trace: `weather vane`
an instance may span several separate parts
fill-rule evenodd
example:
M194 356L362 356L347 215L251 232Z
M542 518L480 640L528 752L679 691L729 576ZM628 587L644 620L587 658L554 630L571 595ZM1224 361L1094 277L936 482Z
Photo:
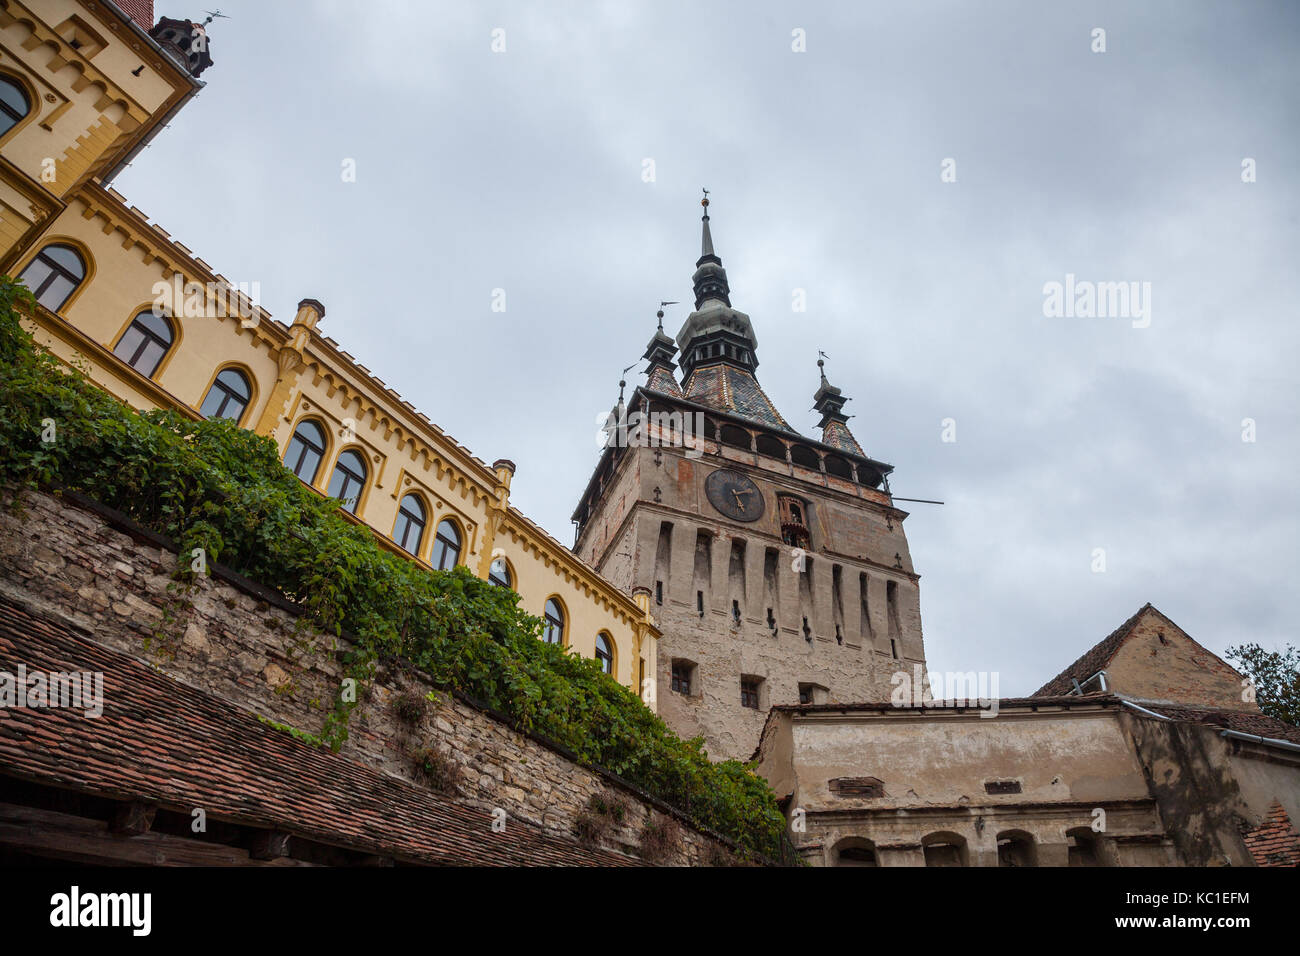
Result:
M216 10L214 11L203 11L209 15L202 25L205 26L212 22L217 18L230 18L230 17L220 12L220 10Z
M661 332L663 328L662 322L664 317L664 307L675 304L680 304L676 301L660 301L660 307L657 313L657 317L659 320L658 327Z

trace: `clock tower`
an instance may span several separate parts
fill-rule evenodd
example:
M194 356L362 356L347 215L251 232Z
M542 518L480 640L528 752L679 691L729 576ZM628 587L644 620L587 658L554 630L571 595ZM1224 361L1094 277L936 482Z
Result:
M733 308L725 269L713 246L706 194L702 224L702 249L693 278L695 307L673 341L659 325L646 350L646 381L615 409L605 449L573 516L578 531L574 551L619 587L649 595L649 608L662 632L656 673L641 675L644 699L684 738L703 736L710 757L748 759L755 751L768 708L778 704L889 701L893 675L924 664L918 584L903 529L907 513L895 507L886 479L893 468L867 455L848 427L847 397L827 380L823 366L814 399L820 437L804 436L780 414L757 381L757 340L748 315Z

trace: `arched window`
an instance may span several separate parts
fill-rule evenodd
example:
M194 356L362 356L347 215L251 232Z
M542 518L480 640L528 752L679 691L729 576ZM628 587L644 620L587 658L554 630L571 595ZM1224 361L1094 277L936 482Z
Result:
M781 460L785 460L786 454L786 449L784 444L779 440L771 436L760 434L757 438L756 443L758 453L763 455Z
M820 471L820 462L817 453L807 446L799 445L794 445L791 449L791 460L795 465L803 467L813 471Z
M440 570L446 570L455 567L459 559L461 548L461 535L454 522L449 519L444 519L437 527L431 562L434 568Z
M596 636L595 645L595 658L599 663L602 671L607 674L613 674L613 641L607 633L601 632Z
M283 463L299 478L309 484L314 483L322 459L325 453L325 438L321 426L310 420L300 423L289 442Z
M228 368L219 372L200 408L201 414L210 419L225 419L239 423L251 399L251 387L247 378L242 372L234 368Z
M150 310L138 314L123 334L114 350L116 355L141 374L147 377L153 376L163 358L173 343L174 335L171 323L157 312Z
M30 103L26 92L18 83L8 76L0 75L0 137L8 132L22 120L30 111Z
M831 455L827 455L824 460L826 472L831 475L849 480L852 480L852 468L848 461L837 456Z
M545 625L543 635L544 641L551 644L562 645L565 622L564 613L558 601L553 598L546 601L544 616Z
M394 526L393 537L396 543L410 554L418 556L426 523L426 511L418 495L408 493L400 502L398 515Z
M513 587L513 578L509 564L504 557L497 557L490 563L488 582L495 586L509 588Z
M85 278L86 266L79 253L70 246L58 244L44 246L19 277L41 305L53 312L58 312Z
M720 439L723 444L750 451L751 443L751 435L741 427L727 424L720 427Z
M344 510L354 514L367 477L366 465L360 454L353 450L347 450L340 454L331 477L327 492L328 496L339 500Z

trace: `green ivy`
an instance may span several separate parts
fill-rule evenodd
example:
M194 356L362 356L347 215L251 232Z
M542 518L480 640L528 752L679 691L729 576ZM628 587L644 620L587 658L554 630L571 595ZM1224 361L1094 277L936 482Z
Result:
M193 421L172 411L137 413L34 345L18 318L33 307L26 288L0 276L0 483L17 489L75 490L123 512L141 524L176 541L180 549L179 577L190 577L190 549L203 548L209 565L215 561L280 592L303 608L309 625L323 633L351 635L359 643L348 673L368 679L379 658L399 658L423 671L439 687L456 688L576 753L583 764L600 765L736 841L749 852L780 858L785 821L767 784L743 763L711 763L698 739L682 741L630 691L602 672L598 664L540 640L542 621L518 608L518 594L480 581L463 568L431 573L379 546L370 532L340 516L337 504L305 488L281 463L274 443L225 421ZM320 735L301 735L340 746L353 703L336 702ZM56 440L43 441L51 421Z

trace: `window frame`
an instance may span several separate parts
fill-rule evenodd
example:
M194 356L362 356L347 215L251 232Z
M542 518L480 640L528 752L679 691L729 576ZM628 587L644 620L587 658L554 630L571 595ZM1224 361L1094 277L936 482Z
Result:
M436 570L452 570L460 563L460 559L464 549L465 535L463 530L455 519L449 516L440 519L435 527L429 559L429 563ZM455 548L455 553L450 565L445 565L444 560L449 547L439 554L439 544L451 545L450 539L444 539L442 532L444 526L448 526L456 533Z
M543 642L562 647L567 646L567 609L558 595L549 596L544 605L542 619L544 623L544 628L542 638ZM558 629L558 636L557 640L551 640L551 635L554 629ZM552 616L551 611L553 605L556 609L558 618Z
M226 364L217 369L198 407L200 414L204 414L202 410L213 390L218 388L221 377L229 371L241 377L248 391L248 397L238 416L233 418L220 413L233 398L224 383L221 387L224 397L215 415L203 415L210 420L222 419L231 421L243 428L244 420L255 404L257 392L253 377L246 367L236 364Z
M602 671L611 676L615 676L615 647L613 637L606 631L601 631L596 635L594 657L601 665ZM600 649L603 641L605 645L605 652L603 655Z
M169 358L176 350L180 337L178 330L179 324L174 318L151 306L136 311L120 331L112 349L114 355L138 374L155 381L166 366ZM150 370L146 371L136 364L146 352L149 345L163 345L157 331L148 327L143 320L145 316L151 316L159 320L169 332L170 338ZM128 336L138 328L139 339L130 358L119 353Z
M18 272L16 279L22 280L42 308L57 315L65 311L89 282L93 272L92 259L81 244L65 237L49 237ZM82 268L82 274L54 309L40 300L40 296L56 276L71 279L64 266L56 260L44 256L47 250L55 247L66 249L74 254ZM38 288L33 288L24 277L38 262L50 272L43 278ZM122 330L128 327L134 319L134 313Z
M428 518L430 511L428 504L419 492L407 492L399 501L398 509L394 521L392 540L406 553L419 558L423 549L423 534L428 528ZM420 515L418 519L419 531L415 544L415 551L408 548L403 540L399 540L397 534L397 522L403 518L407 518L407 524L403 531L403 539L406 538L413 523L414 513L407 511L404 507L408 499L412 499L420 506Z
M339 501L342 509L355 516L360 508L369 480L369 468L362 450L354 445L340 450L330 471L330 477L326 485L326 496ZM340 492L347 492L350 482L355 482L358 486L350 508L346 498L332 493L336 476L341 472L345 475ZM360 475L355 470L344 466L344 459L352 455L360 464Z
M325 460L329 457L329 431L321 420L310 415L299 420L295 426L286 445L282 461L286 468L308 486L315 488ZM288 461L288 457L300 430L307 424L311 424L317 429L325 447L318 451L318 459L312 475L308 478L304 478L298 471L297 466L291 466ZM300 454L299 463L303 459Z

